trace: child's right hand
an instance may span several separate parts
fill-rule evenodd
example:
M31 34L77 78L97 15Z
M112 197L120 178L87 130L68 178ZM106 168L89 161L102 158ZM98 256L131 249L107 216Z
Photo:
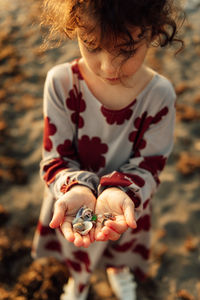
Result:
M49 225L51 228L55 228L60 227L65 237L69 242L73 242L75 246L79 247L83 246L84 247L88 247L94 240L94 232L92 229L88 235L83 236L78 233L73 231L72 226L72 221L77 212L82 206L86 206L94 211L96 202L96 198L90 189L84 186L79 185L75 185L65 194L55 202L54 213L51 221Z
M116 240L120 238L121 234L123 234L130 226L133 230L137 227L134 214L135 207L133 201L129 198L125 192L120 189L116 187L111 187L104 190L100 195L97 200L95 211L96 215L102 215L107 212L111 212L115 216L115 220L108 220L104 223L104 227L99 221L97 224L95 231L95 239L98 241Z

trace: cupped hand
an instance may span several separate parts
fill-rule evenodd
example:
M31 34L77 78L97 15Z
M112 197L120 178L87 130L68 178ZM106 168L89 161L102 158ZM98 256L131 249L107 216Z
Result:
M98 220L97 225L95 231L95 239L98 241L115 240L119 239L122 233L126 231L129 227L133 228L133 229L137 227L134 216L134 209L135 207L133 202L127 194L118 188L112 187L103 191L97 199L95 212L98 216L108 212L113 214L115 218L114 220L108 220L103 224Z
M72 222L77 212L82 206L86 206L94 211L95 207L96 199L94 195L90 189L84 186L78 185L73 186L68 192L58 199L55 203L53 215L52 219L49 225L52 228L56 228L60 226L64 236L69 242L73 242L75 246L79 247L83 246L84 247L88 247L94 240L94 228L87 235L83 236L78 233L73 231Z

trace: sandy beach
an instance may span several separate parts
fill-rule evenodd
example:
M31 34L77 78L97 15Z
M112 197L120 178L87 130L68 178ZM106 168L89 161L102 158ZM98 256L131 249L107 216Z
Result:
M39 176L39 163L41 159L43 124L42 99L44 82L47 71L56 64L72 60L78 56L79 52L75 41L66 41L59 49L50 49L41 53L42 33L39 27L38 17L41 11L39 1L0 0L0 152L0 300L58 300L68 276L67 270L55 259L48 258L33 261L30 254L33 235L36 227L43 195L43 184ZM200 300L200 138L200 1L192 1L193 5L186 6L186 19L180 33L185 42L185 50L175 56L175 48L161 50L152 48L147 59L150 66L171 80L177 93L177 117L174 148L166 167L161 176L161 184L157 193L153 200L153 215L152 252L150 264L149 277L145 283L138 282L138 300ZM104 273L98 271L92 276L89 300L115 300Z

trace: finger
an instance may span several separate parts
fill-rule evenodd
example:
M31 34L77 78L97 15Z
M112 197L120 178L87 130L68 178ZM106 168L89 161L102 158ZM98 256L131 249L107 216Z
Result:
M73 229L72 231L71 223L69 222L65 222L61 225L61 229L63 233L65 238L70 242L74 242L75 237L74 234Z
M102 232L102 225L100 225L100 227L99 225L97 229L96 227L95 234L95 240L98 241L107 241L108 240L107 235Z
M123 209L124 211L124 215L127 225L132 228L135 229L137 226L135 219L134 212L135 207L133 202L131 200L127 199L127 201L125 201Z
M114 241L119 239L121 235L113 230L111 229L109 229L109 233L107 230L108 234L106 236L107 239Z
M90 243L90 238L89 234L85 236L83 236L83 247L88 248L89 247L91 242Z
M95 240L95 228L93 227L90 231L89 233L90 241L92 244Z
M83 239L81 235L79 233L75 232L74 235L75 239L74 240L74 244L76 247L80 247L83 246Z
M110 228L106 226L105 225L102 229L103 234L105 235L107 239L115 240L119 238L121 234L121 233L117 232L111 228ZM126 228L122 233L127 229L128 228L126 224Z
M100 241L104 240L104 235L101 230L102 230L102 223L101 222L97 222L95 232L95 240Z
M108 227L114 231L120 234L121 234L126 231L128 227L126 222L124 218L124 216L122 220L117 220L115 221L109 220L105 222L105 228L107 227L108 229Z
M97 242L98 241L108 241L109 240L109 236L104 234L102 231L98 233L95 238Z
M53 212L53 217L49 225L51 228L55 228L59 227L62 223L63 222L66 210L66 206L64 202L60 201L56 201L58 202L55 202L54 213Z
M103 227L101 232L106 236L108 236L113 230L110 228L106 226Z

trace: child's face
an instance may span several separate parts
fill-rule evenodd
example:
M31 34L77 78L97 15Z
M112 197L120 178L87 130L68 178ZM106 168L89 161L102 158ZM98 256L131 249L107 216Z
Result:
M134 75L140 69L144 62L148 49L148 43L146 39L142 40L135 45L135 51L133 55L127 59L125 55L118 55L117 51L114 47L110 46L107 49L88 44L85 38L84 39L82 33L79 29L77 32L80 51L86 67L95 75L99 77L102 80L108 83L113 85L122 82L130 82L130 80ZM138 40L138 36L141 32L139 28L136 28L132 34L133 40ZM124 46L123 52L127 50Z

